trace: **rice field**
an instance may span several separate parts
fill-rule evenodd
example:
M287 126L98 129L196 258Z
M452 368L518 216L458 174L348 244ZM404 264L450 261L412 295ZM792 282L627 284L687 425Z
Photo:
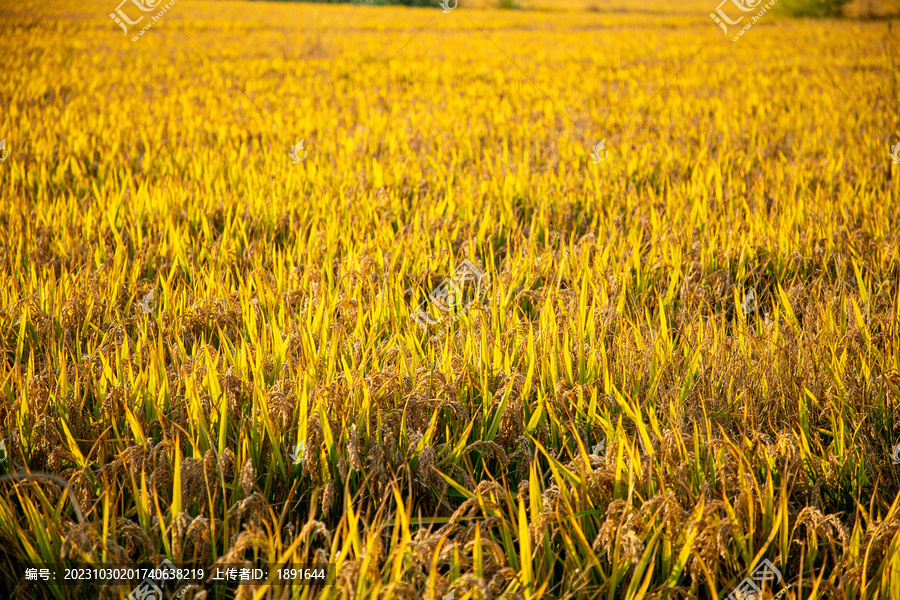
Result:
M159 589L184 600L418 599L425 600L900 599L900 163L899 45L893 3L855 2L841 19L795 19L773 7L733 42L743 25L716 25L717 0L534 0L513 10L462 0L452 9L294 3L176 0L156 22L116 23L116 9L136 21L136 3L29 1L0 3L0 139L0 401L0 598L162 600L135 594L137 581L61 580L63 568L173 564L205 575ZM215 566L323 565L329 576L307 585L211 581ZM46 581L39 568L61 567Z

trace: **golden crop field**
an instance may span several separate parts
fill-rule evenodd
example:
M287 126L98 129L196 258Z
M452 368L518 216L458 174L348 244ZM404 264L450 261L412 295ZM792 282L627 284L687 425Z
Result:
M463 0L454 8L177 0L152 27L115 23L116 9L137 20L134 2L0 2L0 160L0 598L159 600L145 584L183 600L352 598L436 600L548 599L900 599L900 163L899 97L896 4L858 0L841 19L797 19L773 7L734 42L710 17L720 0L533 0L517 10ZM299 581L213 581L216 567L313 569ZM105 577L89 569L169 564L193 575Z

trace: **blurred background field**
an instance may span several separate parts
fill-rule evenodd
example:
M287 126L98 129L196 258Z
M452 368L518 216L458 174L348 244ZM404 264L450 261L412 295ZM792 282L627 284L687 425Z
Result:
M255 560L334 563L336 584L323 588L194 586L184 598L725 598L765 558L781 571L762 597L900 599L900 467L891 460L900 439L900 279L898 167L888 154L899 141L896 4L853 2L842 19L800 19L769 13L734 44L710 18L716 1L533 0L521 11L462 1L456 9L180 0L135 43L109 17L116 3L55 1L0 4L0 132L10 156L0 165L0 431L7 453L2 474L50 473L66 481L0 480L0 588L14 598L124 598L131 589L46 585L21 578L28 564L96 561L209 565ZM409 314L466 259L487 274L486 292L446 330L421 331ZM293 165L287 149L303 139L305 160ZM591 149L603 139L609 158L595 165Z

